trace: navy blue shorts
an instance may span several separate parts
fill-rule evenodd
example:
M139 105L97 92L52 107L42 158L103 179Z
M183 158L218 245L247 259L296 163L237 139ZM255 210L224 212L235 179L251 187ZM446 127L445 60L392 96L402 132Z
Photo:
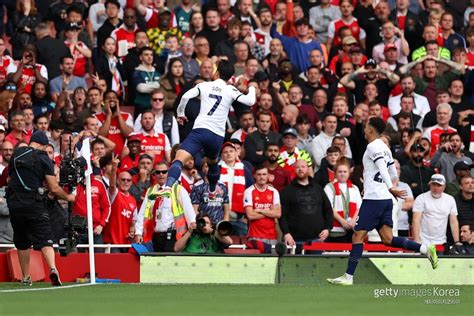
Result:
M199 128L192 130L181 144L179 149L182 149L194 156L198 153L203 149L206 157L210 159L217 159L219 153L224 140L224 137L218 135L206 129Z
M392 199L388 199L386 200L363 200L359 213L357 223L354 229L356 231L362 231L360 230L370 231L374 228L378 230L384 225L391 227L393 227L392 215L393 205Z

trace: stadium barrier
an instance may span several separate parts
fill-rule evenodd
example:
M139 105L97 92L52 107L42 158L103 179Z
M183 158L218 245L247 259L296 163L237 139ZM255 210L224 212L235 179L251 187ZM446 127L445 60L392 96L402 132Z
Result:
M346 269L350 245L322 243L304 246L306 250L326 251L320 255L289 255L279 258L274 255L247 254L196 255L150 253L141 257L131 254L96 254L96 270L99 278L117 279L129 283L158 283L165 284L188 283L251 284L323 284L327 278L339 275ZM367 249L374 252L365 252L360 261L355 279L356 284L395 284L402 285L425 284L448 285L474 285L474 257L464 256L457 257L440 255L440 264L437 270L432 270L428 260L419 254L407 252L384 252L385 246L378 244L369 244ZM57 265L64 282L75 282L77 278L82 278L89 272L88 253L74 253L66 257L57 256ZM0 252L0 282L12 281L9 271L7 255ZM130 245L95 245L95 247L109 249L130 247ZM245 245L233 245L231 249L246 249ZM0 245L0 248L12 248L13 245ZM81 249L89 245L80 245ZM45 271L48 267L43 263Z

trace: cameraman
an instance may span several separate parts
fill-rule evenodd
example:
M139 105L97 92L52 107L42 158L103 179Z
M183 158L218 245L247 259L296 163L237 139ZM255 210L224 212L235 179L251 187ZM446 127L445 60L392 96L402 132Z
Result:
M29 261L31 244L37 250L41 250L45 260L50 269L50 278L53 286L62 286L55 263L55 256L52 244L52 235L47 207L47 194L43 185L45 181L51 193L61 199L74 202L75 196L64 192L59 185L54 174L54 166L44 149L49 143L46 134L42 131L37 131L32 135L29 147L20 147L15 150L10 160L9 167L10 182L7 191L7 203L10 211L11 221L14 232L14 243L18 250L18 255L22 273L22 283L27 286L32 284L31 278L29 274Z
M222 253L224 248L232 244L232 239L228 236L223 236L219 231L214 229L208 215L204 214L199 214L196 218L196 223L192 223L187 231L181 239L177 240L174 246L174 252L195 253L201 254L210 253ZM201 221L206 223L199 229L197 229L197 225L195 225Z

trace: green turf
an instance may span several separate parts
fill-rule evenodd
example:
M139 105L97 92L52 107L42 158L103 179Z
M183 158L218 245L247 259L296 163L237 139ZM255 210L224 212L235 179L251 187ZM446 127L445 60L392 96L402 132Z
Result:
M386 316L395 315L399 316L416 315L452 315L461 316L474 314L473 295L473 286L439 286L440 289L459 289L460 297L436 297L430 296L422 297L374 298L374 290L385 288L400 289L432 290L434 286L398 286L356 285L349 287L324 286L272 285L102 285L47 291L4 293L0 292L0 315L79 315L83 316L102 315L193 315L218 315L222 316L231 315L288 315L292 316L309 315L377 315ZM453 304L426 304L425 300L434 299L454 299ZM22 288L18 285L0 284L0 290Z

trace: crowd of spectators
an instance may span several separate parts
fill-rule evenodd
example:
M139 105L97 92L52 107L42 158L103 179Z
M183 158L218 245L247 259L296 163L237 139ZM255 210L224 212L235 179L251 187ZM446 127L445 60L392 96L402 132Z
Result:
M394 202L394 233L428 243L456 243L455 252L474 253L473 160L474 154L474 0L312 0L308 1L276 0L109 0L89 1L67 0L3 0L0 9L0 125L1 165L0 196L8 183L8 162L15 148L27 144L34 130L46 131L50 141L48 153L58 169L70 143L77 154L84 139L90 138L93 168L92 195L95 242L118 244L147 241L152 238L142 217L148 213L151 187L165 183L167 169L179 144L191 130L200 107L199 98L190 100L186 108L187 123L180 125L176 119L176 110L182 94L200 82L212 80L220 59L234 63L235 74L228 82L245 94L251 85L257 89L257 103L249 108L235 101L226 124L226 141L221 150L221 179L216 191L210 193L206 178L207 162L200 154L184 165L180 183L187 193L186 204L210 226L222 220L231 220L235 235L247 237L249 247L265 252L280 239L291 245L300 245L310 241L350 242L363 195L362 159L367 143L364 137L364 125L370 116L382 117L387 124L383 140L392 150L400 176L396 185L409 193L406 198ZM12 233L5 198L0 198L0 243L12 243ZM79 185L73 214L85 216L85 190ZM153 230L164 233L175 226L171 219L163 228L158 215ZM65 218L64 205L54 208L53 218ZM187 249L182 241L174 250ZM140 235L135 228L135 222L141 222ZM375 233L368 240L378 240Z

